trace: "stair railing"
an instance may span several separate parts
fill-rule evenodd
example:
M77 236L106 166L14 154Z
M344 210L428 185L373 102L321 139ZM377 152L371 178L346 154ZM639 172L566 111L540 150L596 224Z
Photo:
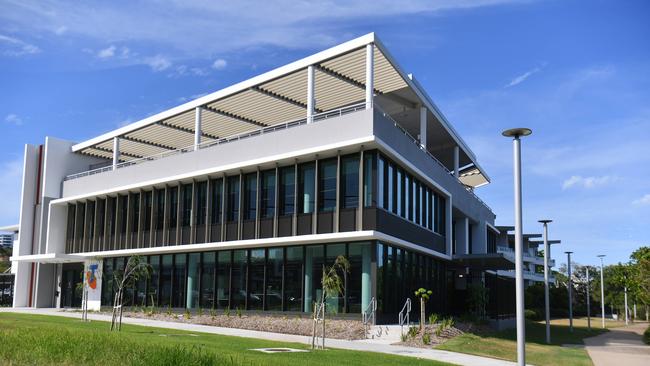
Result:
M371 325L376 325L376 320L377 302L375 298L376 297L372 297L367 307L362 313L362 320L364 327L366 335L367 336Z
M402 309L399 314L399 323L402 335L404 334L403 329L405 322L408 326L410 323L411 301L412 300L408 297Z

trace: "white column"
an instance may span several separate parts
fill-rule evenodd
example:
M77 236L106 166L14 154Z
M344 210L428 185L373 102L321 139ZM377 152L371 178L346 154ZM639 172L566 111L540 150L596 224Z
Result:
M459 163L460 157L459 158L460 153L459 150L459 146L454 146L454 176L457 178L459 178L459 167L460 161Z
M427 149L427 111L426 107L420 107L420 143L421 147L425 150Z
M314 68L311 64L307 69L307 84L308 82L307 89L307 123L313 123L313 117L315 109L315 87Z
M520 366L525 366L525 330L524 307L523 249L522 206L521 162L521 149L519 136L515 136L513 140L514 170L514 186L515 220L515 255L516 309L517 357L517 364Z
M588 329L591 330L590 308L590 281L589 272L589 268L587 265L586 270L586 293L587 313L587 317Z
M113 170L116 170L119 163L120 155L120 141L119 137L114 137L113 142L113 165L112 163Z
M465 254L469 254L469 235L471 234L469 231L469 222L468 218L464 217L456 220L455 234L456 244L456 254L459 255Z
M366 109L370 109L373 105L374 85L374 45L369 43L366 47L366 95L365 99L366 105Z
M194 150L198 150L199 146L201 143L202 132L201 123L202 123L201 118L201 107L196 107L195 112L195 123L194 144Z

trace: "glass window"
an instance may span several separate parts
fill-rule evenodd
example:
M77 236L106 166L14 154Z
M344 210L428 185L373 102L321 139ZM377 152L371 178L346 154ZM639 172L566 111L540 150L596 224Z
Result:
M177 227L178 215L178 187L170 187L168 190L170 207L169 208L169 219L168 226L170 229L174 229Z
M285 309L288 311L301 311L303 308L302 297L302 282L301 280L303 276L303 249L302 245L297 247L286 247L285 287L284 289Z
M384 245L378 242L377 241L376 248L377 261L376 264L377 267L376 272L376 282L377 280L376 288L377 304L379 312L386 312L385 303L385 297L387 294L384 289L384 285L386 276L385 271L385 260Z
M69 203L68 208L67 233L66 250L67 253L72 253L74 250L73 246L74 238L75 219L76 211L76 206Z
M155 230L163 230L164 224L165 197L165 191L161 189L159 190L155 190L156 198L156 207Z
M243 220L256 220L257 200L257 173L251 173L244 176L244 199Z
M196 184L197 193L196 194L196 201L197 201L196 205L197 209L196 218L196 225L205 225L207 212L207 182L203 181Z
M214 291L215 261L215 252L207 252L202 254L201 269L201 289L200 306L207 309L215 307L214 300Z
M186 284L186 254L177 254L173 257L175 257L173 282L172 303L172 307L186 308L186 293L187 289Z
M107 250L114 249L114 237L116 229L116 197L107 197L108 206L107 221L106 225L107 229L107 236L108 242L105 246Z
M262 218L272 218L275 213L275 197L276 177L275 170L269 170L261 173L261 211L260 213Z
M306 247L305 263L304 298L304 311L309 313L313 312L313 303L321 301L322 291L321 278L322 280L322 269L324 262L324 249L323 245L310 245Z
M217 279L217 300L219 308L229 308L230 290L231 257L232 251L219 251L218 254Z
M226 219L231 222L238 221L239 217L239 193L240 189L239 184L239 176L231 176L227 178L227 189L228 193L227 202L227 214Z
M346 244L328 244L325 249L327 256L325 266L332 266L338 256L346 256ZM345 303L344 299L345 291L342 293L336 294L332 296L328 297L326 306L328 312L335 313L343 313L345 309ZM348 275L350 275L339 271L339 277L343 279ZM321 271L322 274L322 268Z
M151 191L146 191L148 192L144 192L144 217L143 230L148 232L151 228L152 214L152 196L153 192Z
M219 178L211 182L211 192L212 190L211 199L211 224L217 224L221 223L222 206L223 194L223 179Z
M295 166L288 166L280 169L279 198L280 202L279 211L279 215L293 215L295 207Z
M380 154L378 157L377 182L378 187L377 191L378 193L377 197L378 201L377 206L382 208L387 209L386 202L387 201L385 198L387 194L385 190L385 163L383 158Z
M347 311L350 313L361 313L362 309L370 304L371 290L371 244L367 242L363 243L350 243L348 248L350 268L350 272L347 276ZM380 277L381 266L378 258L377 271L377 276Z
M387 208L390 212L394 213L396 212L395 203L396 200L395 195L396 194L395 189L395 170L393 165L389 163L388 168L387 178L388 188L388 208Z
M131 200L132 204L131 208L132 210L132 215L131 217L132 219L130 227L130 231L133 233L137 233L138 231L139 224L140 206L140 195L141 194L137 193L131 196ZM131 243L133 247L135 243Z
M412 198L413 192L412 182L414 182L408 174L405 174L405 179L404 177L405 183L405 216L407 220L412 220L413 216L412 215L413 202Z
M152 271L148 283L147 301L149 305L157 306L159 305L158 298L159 285L160 273L160 257L156 255L148 258L150 267Z
M192 184L186 184L181 187L182 197L182 208L181 225L184 227L188 227L191 225L192 203Z
M403 185L403 175L401 170L397 168L396 173L396 187L397 191L396 198L396 207L395 212L396 214L404 217L403 206L403 196L404 192Z
M355 208L359 207L359 154L355 154L350 156L341 157L341 180L340 184L341 190L341 208ZM334 182L334 187L336 187L336 182Z
M160 292L160 298L159 300L160 306L171 306L172 279L173 259L173 255L163 255L162 258L161 268L160 272L161 276L160 283L161 283Z
M233 253L233 260L231 272L231 277L232 297L231 308L245 309L245 305L247 290L246 281L247 259L247 250L235 250Z
M103 250L101 246L104 239L105 233L105 223L106 215L105 217L106 211L105 213L106 207L106 201L103 199L98 199L97 204L97 238L98 236L97 250Z
M415 189L415 196L414 194L415 200L414 204L415 208L415 223L419 225L420 223L421 225L421 186L419 182L416 182Z
M128 195L119 197L120 215L120 223L119 234L126 234L127 230L128 216ZM79 205L78 209L80 209L79 217L83 219L83 213L84 207ZM124 244L122 241L122 245Z
M190 309L199 307L199 277L200 265L201 253L189 253L187 256L188 263L187 264L187 285L186 308Z
M102 276L102 305L113 305L113 279L114 281L113 272L113 258L108 258L103 261Z
M375 178L373 175L376 169L375 166L375 153L364 153L364 207L375 207L377 199L375 189Z
M315 187L315 163L307 163L299 166L299 198L298 202L299 206L299 213L314 213Z
M282 276L283 270L284 248L269 248L268 252L266 274L266 310L282 311ZM295 282L300 282L301 275L296 276L291 280Z
M88 213L87 218L87 236L86 234L87 245L86 247L87 251L92 251L92 242L94 238L95 234L95 224L94 226L95 220L95 201L88 201L87 206Z
M255 310L263 310L264 289L265 269L265 249L254 249L250 251L250 264L248 274L249 278L248 297L248 309Z
M336 187L337 159L331 159L327 160L319 161L319 212L328 212L336 210Z

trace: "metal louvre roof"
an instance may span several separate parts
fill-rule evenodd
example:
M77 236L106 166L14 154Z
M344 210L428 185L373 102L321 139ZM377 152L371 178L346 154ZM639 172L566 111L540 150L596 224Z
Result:
M113 138L120 138L120 160L126 161L193 146L196 108L200 108L202 137L201 143L255 131L261 128L304 118L307 113L307 67L314 66L315 113L330 111L357 103L365 99L366 59L366 45L374 43L373 62L373 78L375 95L381 95L411 106L424 105L436 116L436 123L443 128L479 170L479 174L484 181L489 180L480 168L471 151L439 112L437 108L418 84L403 72L374 34L374 32L236 84L73 146L72 151L111 160L113 151ZM405 94L405 90L413 91Z

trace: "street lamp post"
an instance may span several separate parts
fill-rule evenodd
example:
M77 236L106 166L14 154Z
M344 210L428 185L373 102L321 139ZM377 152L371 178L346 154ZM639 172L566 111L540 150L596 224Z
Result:
M601 254L597 256L600 258L601 266L600 270L601 284L601 307L602 325L603 330L605 327L605 309L604 288L604 281L603 262L603 258L606 256Z
M524 289L523 266L523 240L522 217L522 193L521 170L521 149L520 138L531 134L532 130L525 128L514 128L502 132L503 137L513 137L514 189L515 223L515 262L516 296L517 354L517 364L520 366L525 366L525 329L524 306Z
M552 222L552 220L544 219L546 220L539 220L539 222L543 224L544 230L544 286L545 308L546 332L546 343L549 344L551 343L550 330L550 315L549 292L549 269L550 251L550 247L548 239L548 223Z
M573 252L568 251L564 253L568 254L567 255L568 267L568 293L569 301L568 305L569 309L569 324L570 332L573 332L573 323L572 300L572 280L571 275L572 277L571 266L571 255Z
M591 330L590 309L590 285L589 268L590 267L586 266L586 293L587 297L586 301L587 309L587 317L588 329Z
M624 297L625 315L625 324L628 325L629 325L628 306L627 285L625 285L624 288ZM625 278L625 279L627 283L627 278Z

